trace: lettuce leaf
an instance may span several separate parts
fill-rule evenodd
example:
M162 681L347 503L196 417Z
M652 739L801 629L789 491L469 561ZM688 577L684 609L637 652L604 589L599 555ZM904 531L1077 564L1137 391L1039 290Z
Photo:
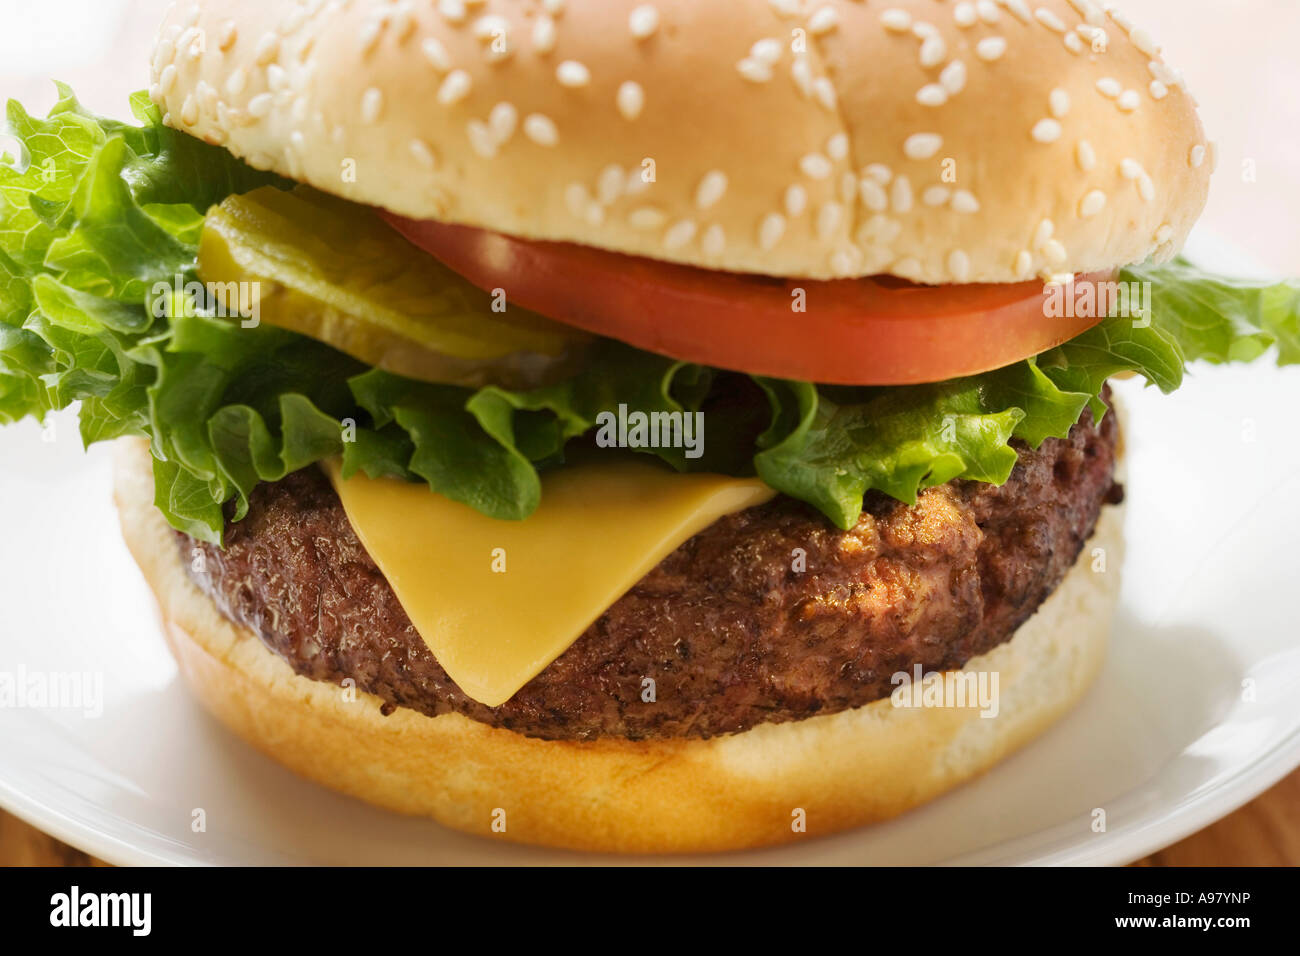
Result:
M62 85L59 102L43 120L10 102L6 120L23 153L0 164L0 423L80 403L80 433L86 443L134 434L151 440L158 505L172 525L200 539L219 543L227 518L242 519L255 486L339 454L345 471L425 481L431 489L497 518L524 519L541 500L540 471L563 464L568 444L592 432L600 413L624 406L644 412L706 412L705 457L688 460L681 449L645 449L672 467L758 475L771 486L818 508L840 527L852 527L870 490L913 503L920 490L957 478L1002 483L1017 462L1013 438L1036 446L1050 437L1064 437L1086 408L1105 414L1100 394L1108 376L1132 370L1166 393L1179 386L1187 360L1249 361L1275 346L1281 363L1300 362L1300 285L1252 283L1211 275L1184 261L1130 268L1120 279L1153 283L1150 321L1113 318L1034 358L988 373L931 385L853 389L746 376L676 361L610 342L603 343L586 367L565 382L533 390L469 389L413 381L365 366L319 342L269 325L246 329L173 290L195 276L196 246L205 209L226 195L284 181L246 166L225 151L164 127L157 110L139 93L131 102L139 127L94 116Z

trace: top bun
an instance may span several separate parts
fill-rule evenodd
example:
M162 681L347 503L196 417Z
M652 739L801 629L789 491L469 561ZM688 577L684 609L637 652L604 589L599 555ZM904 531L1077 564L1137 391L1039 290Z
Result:
M1176 253L1204 203L1213 160L1191 98L1148 34L1093 0L857 0L249 0L202 0L174 4L161 29L153 61L151 93L169 124L227 148L252 163L342 196L412 217L467 224L523 237L560 240L717 269L812 278L888 273L927 283L1010 282L1044 274L1103 270Z

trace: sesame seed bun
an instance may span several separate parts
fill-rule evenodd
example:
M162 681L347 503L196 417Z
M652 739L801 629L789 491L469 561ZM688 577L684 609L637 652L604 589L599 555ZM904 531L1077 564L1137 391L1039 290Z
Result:
M541 0L534 2L339 0L204 0L176 4L162 26L152 65L151 93L169 124L227 148L252 163L340 195L412 217L472 225L527 238L562 240L717 269L811 278L889 273L926 283L1007 282L1063 271L1097 271L1176 253L1204 203L1213 158L1190 97L1147 33L1091 0L849 2L845 0Z
M998 715L985 719L976 708L895 707L887 697L863 707L715 738L644 741L606 739L590 742L540 740L474 721L456 712L430 717L402 707L383 717L381 698L299 676L252 632L229 621L185 574L174 535L154 505L150 453L144 441L119 442L115 488L124 536L158 601L165 636L183 677L206 708L241 738L307 778L390 810L431 817L446 825L488 838L586 850L629 852L692 852L738 849L806 839L891 817L939 795L983 771L1039 734L1075 704L1091 684L1103 660L1118 590L1123 547L1121 508L1107 505L1073 569L1011 640L966 663L965 672L998 674ZM1104 573L1092 569L1097 548L1107 555ZM505 832L493 828L504 810ZM793 828L801 810L806 829Z

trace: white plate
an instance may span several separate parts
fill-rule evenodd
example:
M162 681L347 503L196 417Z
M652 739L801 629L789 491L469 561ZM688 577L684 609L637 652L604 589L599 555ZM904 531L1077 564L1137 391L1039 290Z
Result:
M781 849L710 858L709 862L790 863L1116 864L1131 861L1199 829L1255 796L1300 763L1300 652L1295 601L1294 541L1300 540L1300 451L1294 417L1300 405L1300 369L1259 366L1195 369L1181 391L1166 397L1128 380L1117 387L1129 409L1128 554L1122 602L1107 666L1082 705L1040 739L975 782L891 823ZM103 716L70 709L0 708L0 805L65 841L114 863L311 864L527 863L610 860L514 846L378 811L298 779L225 732L189 698L157 631L151 599L122 543L111 504L107 448L82 453L70 418L62 416L49 443L32 422L0 430L0 672L102 674ZM1092 831L1094 808L1106 810L1106 832ZM191 820L202 808L207 830L194 833Z

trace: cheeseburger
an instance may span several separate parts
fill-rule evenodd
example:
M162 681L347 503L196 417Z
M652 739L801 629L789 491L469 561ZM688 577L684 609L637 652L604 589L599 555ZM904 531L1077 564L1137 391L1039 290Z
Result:
M1150 35L1109 5L1088 0L728 0L202 0L175 4L163 23L131 124L89 113L66 87L45 119L10 104L8 122L21 147L0 170L0 419L15 420L77 403L85 442L122 438L115 491L127 542L158 599L166 639L193 694L236 734L304 776L377 805L482 835L560 847L646 853L739 849L825 834L893 816L972 778L1041 732L1083 696L1103 661L1121 566L1121 427L1106 380L1135 373L1167 393L1193 360L1300 359L1295 287L1218 278L1177 255L1205 200L1215 156L1181 78Z

